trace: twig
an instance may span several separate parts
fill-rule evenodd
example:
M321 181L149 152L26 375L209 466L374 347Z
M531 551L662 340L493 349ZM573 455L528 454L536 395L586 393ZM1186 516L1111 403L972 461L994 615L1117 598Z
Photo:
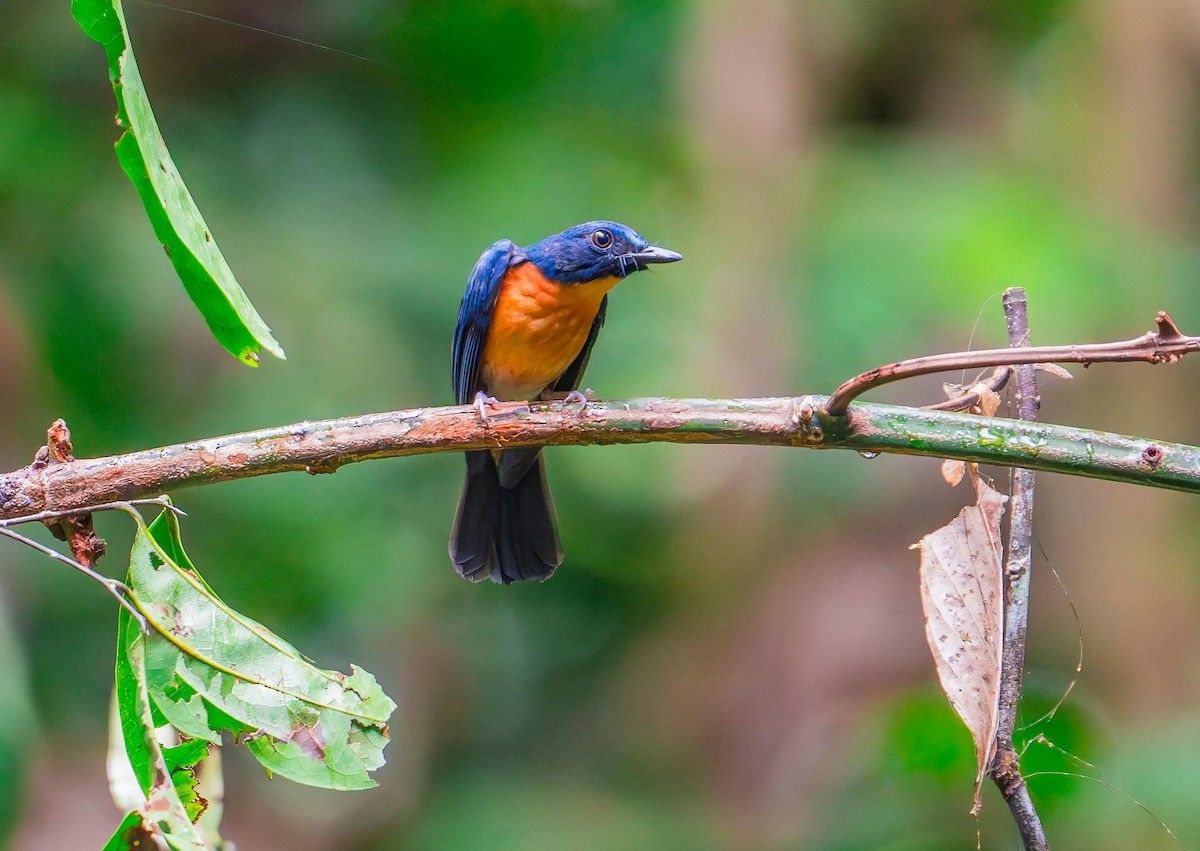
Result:
M651 442L766 445L908 454L1029 468L1200 493L1200 448L1071 427L878 404L857 404L846 417L832 418L820 412L828 397L806 396L796 398L597 401L584 405L506 403L489 407L488 423L482 423L471 407L425 408L298 424L101 458L83 459L38 468L34 465L0 475L0 519L24 518L44 512L67 513L106 503L132 500L214 482L292 471L331 472L345 464L381 458L510 446L631 444Z
M865 391L883 384L920 375L952 370L1043 363L1069 363L1130 362L1141 361L1153 364L1175 362L1188 353L1200 350L1200 338L1182 334L1164 310L1156 315L1157 329L1134 339L1107 343L997 349L949 353L920 357L881 366L854 377L837 388L824 409L827 414L834 417L844 416L850 403Z
M1021 691L1026 648L1030 585L1032 520L1034 493L1034 472L1027 469L1018 468L1013 471L1010 498L1009 542L1005 568L1004 634L1001 667L996 753L990 768L990 774L1010 808L1026 851L1046 851L1048 844L1041 822L1019 768L1019 760L1013 745L1013 737ZM1029 346L1029 331L1025 290L1018 287L1006 291L1003 298L1009 340L1013 347ZM1034 421L1039 405L1034 367L1027 364L1014 369L1019 418L1024 421Z
M186 512L176 506L165 496L153 497L155 498L125 500L57 511L46 511L36 514L9 519L0 519L0 528L9 527L34 522L42 522L84 512L90 513L114 510L124 510L130 507L156 506L170 511L178 516L187 517Z
M113 594L121 605L128 610L145 632L148 628L146 619L136 607L131 589L124 583L101 574L81 559L68 557L10 529L13 526L41 521L53 530L52 521L85 515L90 519L93 513L110 510L136 512L137 507L153 505L180 515L185 514L164 496L147 499L139 499L84 506L63 511L44 511L37 514L11 519L0 519L0 536L6 537L28 546L60 563L64 563L103 585ZM56 425L63 421L57 420Z
M9 538L25 545L54 560L72 567L105 587L123 607L127 609L139 624L145 633L148 629L146 619L137 608L133 601L131 589L124 583L101 574L84 564L36 541L18 533L7 527L0 527L0 536Z

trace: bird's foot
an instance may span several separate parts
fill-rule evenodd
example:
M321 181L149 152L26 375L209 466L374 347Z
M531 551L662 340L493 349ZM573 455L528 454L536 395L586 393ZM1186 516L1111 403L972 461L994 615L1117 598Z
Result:
M582 391L578 390L574 390L567 392L546 390L542 392L538 398L542 401L552 402L557 401L567 403L578 403L584 401L590 402L595 400L595 394L592 389L588 388Z
M594 391L589 388L582 391L574 390L567 392L546 390L540 394L539 400L543 402L561 402L565 411L572 405L578 405L576 412L581 417L586 410L588 403L595 399Z
M482 424L486 425L490 424L490 419L486 409L490 405L497 405L500 403L498 399L481 390L476 395L473 402L473 407L477 416Z
M589 389L583 391L573 390L566 394L563 400L564 408L569 405L578 403L579 407L577 413L580 417L583 415L589 402L594 397L594 393Z

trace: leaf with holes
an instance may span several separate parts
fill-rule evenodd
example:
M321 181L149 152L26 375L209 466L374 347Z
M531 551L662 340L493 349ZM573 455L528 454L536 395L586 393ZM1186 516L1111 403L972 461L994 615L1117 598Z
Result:
M191 803L190 807L181 796L179 782L187 773L186 767L179 762L180 757L194 765L207 754L193 745L183 745L186 755L177 749L163 749L159 743L156 732L160 719L156 718L150 702L145 665L146 638L126 609L121 609L119 616L116 682L119 735L112 744L113 750L123 750L145 801L128 814L105 846L105 851L159 847L159 839L177 851L208 851L210 847L193 823L202 808L196 799L194 786L184 782L184 794Z
M158 127L130 45L121 0L72 0L72 14L87 36L104 46L117 103L117 125L124 129L115 146L118 160L138 191L157 237L166 251L186 291L221 344L244 363L257 366L260 348L282 359L284 352L238 283L173 162Z
M202 579L182 548L177 517L167 510L148 527L140 522L131 555L129 579L136 603L153 630L146 643L146 677L154 707L183 735L219 743L222 730L240 738L268 770L304 784L344 790L371 788L376 784L368 775L383 764L388 721L395 707L371 674L352 665L349 675L317 668L290 645L259 624L227 607Z
M990 487L971 464L970 470L977 497L976 504L967 507L949 524L923 537L915 547L920 550L920 591L925 617L926 635L944 693L970 731L975 742L978 769L975 787L974 812L980 807L981 786L995 750L1003 628L1002 551L1000 540L1000 524L1007 498Z

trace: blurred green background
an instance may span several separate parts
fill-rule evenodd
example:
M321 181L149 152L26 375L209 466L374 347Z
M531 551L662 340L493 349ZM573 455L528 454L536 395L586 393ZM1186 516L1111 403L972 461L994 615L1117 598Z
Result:
M173 156L243 285L289 354L250 371L220 350L183 293L112 153L114 106L101 51L76 28L64 1L9 4L0 38L0 467L26 465L55 416L68 420L78 455L106 454L306 419L450 402L448 343L466 276L481 249L500 237L526 244L587 218L615 218L687 256L686 263L635 277L616 292L585 383L603 397L772 395L828 391L857 370L913 354L1003 343L1000 291L1027 286L1035 342L1123 339L1141 333L1165 307L1186 331L1200 328L1200 8L1191 0L867 0L392 2L171 0L224 23L140 0L125 7L142 71ZM444 553L463 463L448 454L349 466L331 477L275 476L178 493L188 551L226 601L276 630L328 668L355 661L376 673L401 706L378 790L335 795L268 780L247 754L228 748L225 834L243 849L932 849L1016 847L1005 804L989 787L980 820L969 817L973 763L969 739L939 695L923 634L911 543L955 514L965 495L942 484L936 461L748 448L645 446L553 449L548 460L568 557L554 581L537 587L472 587L455 576ZM1101 778L1031 778L1056 849L1161 848L1200 846L1200 526L1194 497L1041 475L1026 719L1034 722L1072 683L1082 635L1085 668L1054 719L1025 729L1027 769ZM58 565L0 546L0 821L17 823L11 848L97 848L117 823L104 775L104 736L115 638L112 598ZM1043 382L1044 419L1198 443L1197 368L1191 361L1168 369L1104 366ZM880 390L875 398L918 404L939 398L941 377ZM109 573L122 574L129 524L104 516Z

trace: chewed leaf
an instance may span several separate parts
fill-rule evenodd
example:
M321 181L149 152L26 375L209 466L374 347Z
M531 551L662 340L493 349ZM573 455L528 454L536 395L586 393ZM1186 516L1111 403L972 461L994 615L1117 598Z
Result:
M209 803L199 791L198 765L208 757L213 745L204 739L187 739L177 746L162 748L165 762L170 771L177 792L190 820L195 824L208 808Z
M187 292L221 345L245 363L257 366L260 348L283 359L283 351L235 278L173 162L158 128L130 45L120 0L72 0L72 14L86 34L104 47L117 103L117 124L124 129L115 146L118 160L135 186L145 206L153 228L168 255Z
M273 772L302 783L336 789L363 789L376 785L368 774L383 764L388 721L395 707L371 674L351 665L351 675L319 669L288 644L261 625L231 610L208 588L182 549L176 515L166 511L148 527L139 524L131 556L129 580L138 606L154 630L146 642L146 669L151 698L166 719L184 735L219 743L221 731L244 737L251 751Z
M102 851L131 851L144 848L154 849L156 845L153 829L144 822L142 815L138 812L128 812L112 836L103 847Z
M951 523L923 537L915 547L920 549L920 587L927 637L943 691L972 734L976 746L977 772L973 812L979 809L982 782L995 751L1003 627L1002 549L1000 541L1000 524L1007 498L990 487L972 467L972 478L977 494L977 504L965 507Z
M210 847L194 826L192 816L179 793L177 772L186 768L178 759L182 757L194 765L206 755L193 745L184 745L182 753L178 748L165 750L159 744L146 681L144 658L146 639L129 613L121 609L118 629L117 678L117 706L120 722L120 740L113 744L118 747L122 742L144 800L142 805L127 815L105 847L106 851L158 848L157 838L163 839L170 848L182 851L209 851ZM193 812L200 805L191 794Z
M377 769L383 764L382 751L387 742L387 734L377 728L354 726L348 716L328 713L309 727L298 723L289 740L283 741L267 736L251 737L246 745L259 761L271 771L309 785L350 790L367 788L376 785L364 776L363 772Z

